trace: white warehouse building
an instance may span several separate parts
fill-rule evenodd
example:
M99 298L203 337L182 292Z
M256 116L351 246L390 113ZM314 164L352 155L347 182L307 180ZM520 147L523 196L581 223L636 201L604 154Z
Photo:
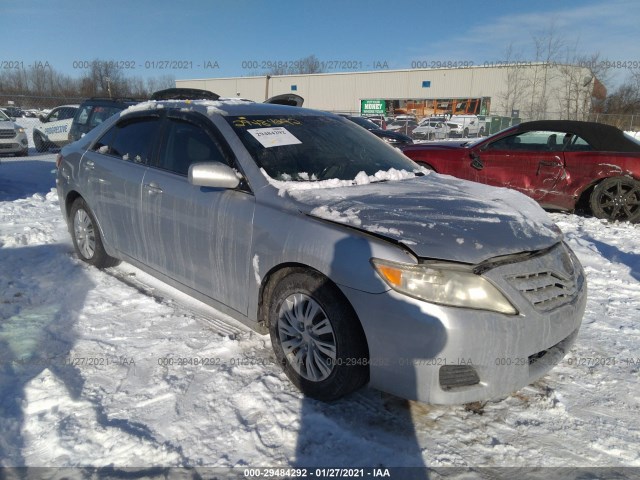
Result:
M369 114L415 113L418 117L437 114L488 114L521 117L525 119L550 118L583 119L588 115L593 97L603 95L604 88L587 67L569 65L538 63L524 63L507 66L481 66L477 67L370 71L287 75L177 80L176 86L208 90L225 97L241 97L260 102L272 96L294 93L303 97L305 107L330 111Z

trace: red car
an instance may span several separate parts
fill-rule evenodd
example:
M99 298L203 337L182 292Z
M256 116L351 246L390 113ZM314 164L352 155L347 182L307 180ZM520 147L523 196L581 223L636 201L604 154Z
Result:
M553 210L584 211L603 219L640 221L640 143L617 128L599 123L571 121L535 121L520 124L474 142L449 142L411 145L402 149L407 156L422 165L437 172L491 185L513 188L533 198L545 208Z

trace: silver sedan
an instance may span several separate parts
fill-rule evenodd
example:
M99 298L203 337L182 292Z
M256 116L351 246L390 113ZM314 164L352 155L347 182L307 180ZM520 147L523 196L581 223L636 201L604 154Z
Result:
M586 303L586 283L582 267L562 238L562 234L535 202L512 190L484 186L428 172L367 131L339 116L301 108L231 99L214 101L172 101L148 102L126 110L62 150L58 160L57 189L78 257L101 269L125 260L269 335L277 359L292 382L305 394L325 401L339 398L366 384L403 397L432 403L455 404L503 397L537 379L560 361L576 338Z

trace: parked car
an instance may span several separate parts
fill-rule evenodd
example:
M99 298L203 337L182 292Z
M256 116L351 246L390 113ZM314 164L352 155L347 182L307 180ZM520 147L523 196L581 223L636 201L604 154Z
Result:
M12 154L16 156L28 156L28 140L24 128L12 121L10 117L0 110L0 154Z
M366 129L389 144L398 147L413 144L413 141L410 137L397 132L380 129L377 124L374 123L367 118L363 117L347 115L341 115Z
M434 144L405 147L403 152L415 161L438 172L490 185L510 187L524 193L540 203L544 208L569 211L584 210L602 219L640 221L640 145L636 140L614 127L597 123L572 121L536 121L523 123L476 142Z
M393 122L387 125L386 131L396 132L401 133L408 136L411 136L413 130L418 127L418 123L414 120L394 120Z
M69 132L69 141L72 142L77 140L110 117L115 114L139 102L139 100L128 98L119 98L115 99L107 98L91 98L84 101L77 110L73 118Z
M462 137L467 138L470 136L483 136L485 132L485 126L480 124L479 118L475 115L453 115L447 121L447 125L449 129L449 137Z
M445 139L449 137L449 132L450 130L446 123L438 120L429 120L422 122L411 132L414 139L428 140L441 139Z
M41 115L40 118L41 124L33 127L33 140L37 151L42 152L46 151L51 147L61 147L69 143L69 131L75 114L78 109L79 105L65 105L54 108L51 112L45 116Z
M63 148L58 156L57 187L61 208L79 258L97 267L113 266L123 259L269 335L277 360L293 383L308 396L324 400L336 399L366 384L403 397L444 404L463 403L505 396L540 377L562 358L576 338L586 303L586 283L582 267L549 217L535 202L512 190L495 188L427 172L398 151L338 115L295 107L228 100L211 101L169 101L145 103L114 116L76 142Z
M9 118L14 119L23 117L23 112L21 108L14 105L7 105L9 106L5 106L1 107L1 109Z
M381 116L369 116L363 117L370 121L376 124L380 129L385 130L387 126L387 122L384 116L380 115Z

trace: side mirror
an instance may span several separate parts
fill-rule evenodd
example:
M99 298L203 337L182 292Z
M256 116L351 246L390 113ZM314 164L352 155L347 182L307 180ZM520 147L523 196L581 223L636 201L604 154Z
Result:
M234 170L227 165L217 162L204 162L190 165L188 173L188 179L190 183L196 186L229 189L236 189L241 182Z
M39 116L38 114L38 118L42 123L46 123L46 117L44 115L40 114Z

